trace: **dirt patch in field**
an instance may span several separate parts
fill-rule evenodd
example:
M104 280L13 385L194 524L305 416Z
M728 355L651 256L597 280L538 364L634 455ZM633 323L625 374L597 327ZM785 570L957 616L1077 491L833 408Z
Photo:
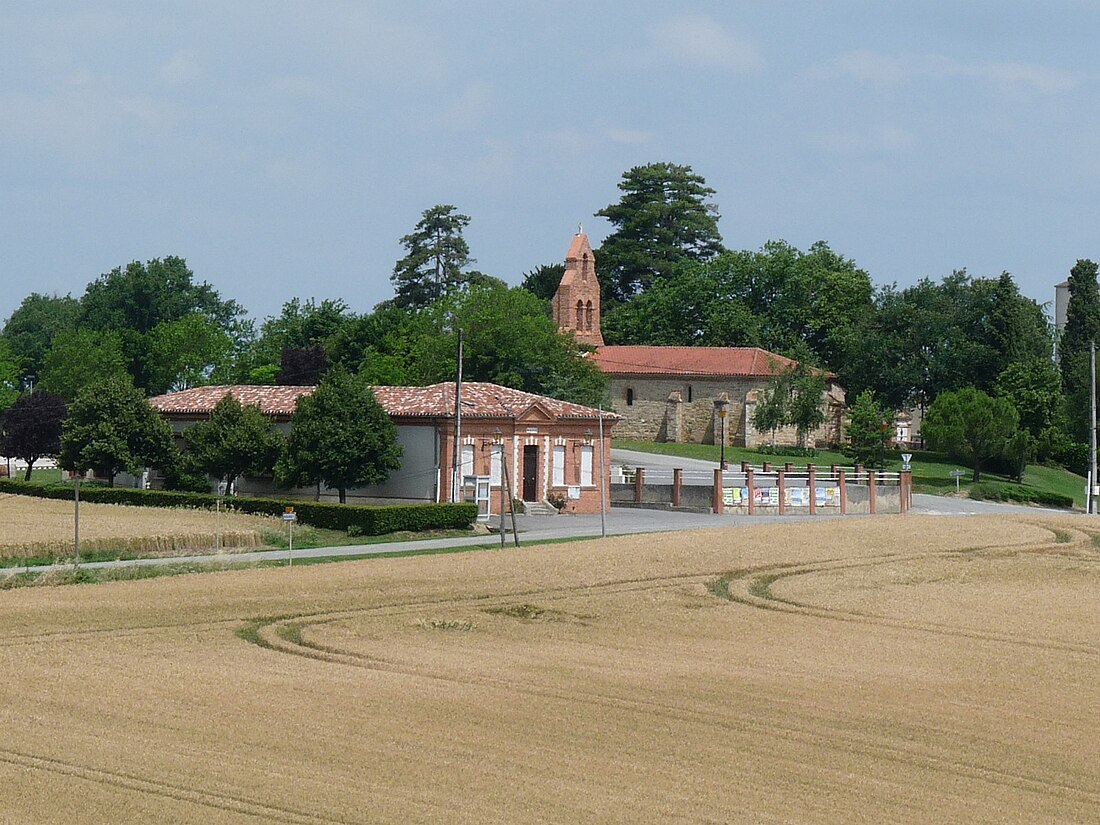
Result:
M1093 709L1100 653L1088 591L1100 585L1100 557L1080 520L896 517L669 534L466 554L223 573L98 586L0 594L0 665L7 677L0 687L0 808L10 822L563 822L1100 822L1100 722Z

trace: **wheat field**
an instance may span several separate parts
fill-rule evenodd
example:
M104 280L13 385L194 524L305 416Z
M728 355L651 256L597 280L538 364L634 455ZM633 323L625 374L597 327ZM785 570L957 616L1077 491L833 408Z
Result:
M128 550L150 555L209 550L215 547L218 528L215 514L209 511L179 508L153 508L80 502L81 547L84 551L96 549ZM0 493L0 558L16 559L31 555L60 555L72 552L74 545L74 502ZM262 517L223 512L220 517L222 547L254 547L260 544L260 532L271 527L276 521Z
M7 823L601 823L1100 822L1100 598L1100 559L1086 517L961 518L905 516L630 537L517 549L182 576L133 582L0 592L0 821Z

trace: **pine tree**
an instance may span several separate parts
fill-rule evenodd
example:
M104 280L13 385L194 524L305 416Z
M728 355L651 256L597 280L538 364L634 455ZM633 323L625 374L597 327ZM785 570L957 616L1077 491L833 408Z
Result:
M694 173L690 166L667 163L654 163L633 168L625 173L619 187L624 193L619 202L601 210L595 215L606 218L616 227L597 252L603 286L611 299L623 301L646 289L657 280L668 277L677 266L686 260L707 261L722 253L723 247L717 224L719 216L716 206L706 200L716 192L707 186L703 177Z
M468 276L463 270L474 262L469 253L469 248L462 234L470 220L469 216L455 212L454 205L437 205L424 211L413 232L400 239L408 254L396 264L391 280L395 289L394 304L400 307L418 309L425 307L466 284Z

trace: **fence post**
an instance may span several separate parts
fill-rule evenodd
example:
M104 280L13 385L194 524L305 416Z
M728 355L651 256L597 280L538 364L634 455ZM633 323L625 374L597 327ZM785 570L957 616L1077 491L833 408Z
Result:
M645 468L641 467L636 468L635 481L634 500L636 504L642 503L642 496L644 484Z
M876 497L877 493L876 488L876 472L872 470L868 472L867 476L868 480L869 498L869 506L871 515L876 513Z
M679 507L681 503L682 469L680 468L673 468L673 475L672 498L672 505L675 507Z
M816 515L817 511L816 498L816 465L811 464L807 466L809 493L809 511L810 515Z
M747 511L749 515L755 514L754 489L755 489L754 480L754 470L750 467L745 472L746 485L748 497L747 506Z
M762 465L762 472L766 473L770 473L772 470L772 466L771 462L764 461Z
M839 488L840 508L841 514L846 514L847 510L847 497L845 472L843 469L839 469L836 474L838 481Z
M743 473L748 471L750 467L749 461L743 460L741 462L741 472Z
M901 513L907 513L911 505L911 492L912 486L911 475L911 471L902 471L899 475L899 508Z
M713 482L712 509L715 514L724 514L723 486L723 470L717 467L714 471Z
M779 495L778 504L778 511L780 515L784 515L786 511L785 504L785 470L781 470L776 473L777 478L776 481Z
M784 468L785 472L789 473L794 471L794 464L790 462L786 462Z

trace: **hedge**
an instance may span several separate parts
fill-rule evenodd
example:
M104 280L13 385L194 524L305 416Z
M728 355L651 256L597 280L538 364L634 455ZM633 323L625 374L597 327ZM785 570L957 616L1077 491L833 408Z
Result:
M477 505L467 503L440 503L380 506L353 505L294 500L228 497L222 500L227 508L242 513L279 516L289 507L293 507L299 522L317 527L345 531L350 528L362 535L378 535L398 531L419 531L433 529L468 529L477 518ZM217 497L211 494L94 486L81 486L81 499L89 502L137 506L213 508ZM0 478L0 493L69 500L73 498L73 487L66 485L42 485Z
M1014 484L991 482L981 482L970 486L969 495L971 499L978 500L999 501L1003 502L1007 501L1023 503L1031 503L1060 508L1072 509L1074 503L1072 497L1057 493Z

